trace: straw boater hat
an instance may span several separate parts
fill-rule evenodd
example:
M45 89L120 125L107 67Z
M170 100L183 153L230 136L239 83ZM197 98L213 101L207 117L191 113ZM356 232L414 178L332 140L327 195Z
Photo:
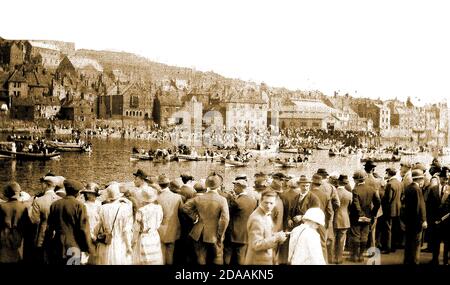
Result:
M416 169L412 171L412 178L413 180L417 179L421 179L424 178L423 172L419 169Z
M239 180L243 180L247 181L247 175L245 174L240 174L236 176L235 181Z
M114 183L112 183L105 189L106 193L106 200L110 201L114 201L122 197L123 197L123 193L121 193L120 188L120 184L116 182Z
M323 212L320 208L309 208L306 212L303 217L303 220L308 220L323 226L325 225L325 216Z
M94 182L89 182L88 184L87 182L85 189L80 193L91 193L97 195L95 196L99 196L99 189L100 189L98 184Z
M236 180L232 182L235 185L237 185L243 188L245 188L249 185L247 185L247 181L246 180L238 179L240 180Z

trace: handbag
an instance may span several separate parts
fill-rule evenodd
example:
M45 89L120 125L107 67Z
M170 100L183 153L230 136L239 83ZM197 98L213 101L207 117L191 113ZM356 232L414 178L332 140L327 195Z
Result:
M114 229L115 223L118 213L120 209L120 204L119 207L116 213L113 223L112 228L110 232L106 231L105 231L104 227L102 227L103 231L97 234L97 242L102 243L106 245L110 245L112 241L112 233Z

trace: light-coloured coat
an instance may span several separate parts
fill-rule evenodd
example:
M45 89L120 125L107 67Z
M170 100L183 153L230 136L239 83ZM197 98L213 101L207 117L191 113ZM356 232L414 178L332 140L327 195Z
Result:
M37 234L35 241L35 245L38 247L42 247L47 226L47 222L50 211L50 207L52 203L62 198L55 194L54 190L49 190L41 197L35 198L32 205L30 212L30 219L32 223L38 225L38 229Z
M303 224L293 229L291 233L289 245L289 255L288 260L289 264L294 265L326 265L322 250L320 236L316 229L312 228L309 224Z
M343 229L350 228L349 207L349 206L352 202L352 193L346 190L344 186L339 186L337 189L338 197L339 195L340 204L339 208L336 209L334 219L334 223L333 225L335 229Z
M181 231L179 218L178 214L183 205L183 200L181 195L171 192L168 188L164 188L159 194L157 199L162 208L163 212L163 219L161 224L158 230L160 236L161 242L166 243L172 243L179 239Z
M273 231L274 225L271 214L266 214L259 206L250 216L247 223L248 241L248 247L245 262L246 265L273 265L274 263L273 249L279 245Z

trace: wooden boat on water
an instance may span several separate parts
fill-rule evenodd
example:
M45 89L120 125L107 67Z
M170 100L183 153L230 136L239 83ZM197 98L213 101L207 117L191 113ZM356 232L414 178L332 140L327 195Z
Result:
M245 167L249 165L249 163L248 161L242 162L244 161L238 161L227 159L225 159L225 166L228 167Z
M403 155L414 155L418 154L418 150L399 150L399 153Z
M207 156L191 155L179 154L178 156L177 154L178 161L213 161L218 159L222 156L221 155Z
M278 151L281 153L298 154L310 155L312 154L312 150L308 149L304 150L300 148L283 148Z
M65 152L91 152L92 148L90 144L88 144L82 143L84 144L76 143L69 143L52 141L47 143L48 147L58 151Z
M140 153L135 153L131 155L130 160L133 161L143 160L146 161L151 161L155 163L161 163L166 162L175 161L177 160L176 156L174 156L170 155L162 157L163 156L157 156L149 155L145 153L144 154Z
M52 159L57 159L61 156L59 152L46 153L42 153L22 152L15 152L8 150L0 150L0 155L7 156L8 156L14 159L21 160L35 160L44 161Z
M369 161L367 160L372 160L374 162L399 162L401 160L400 156L393 156L391 157L369 157L361 158L360 161L363 162L363 163Z

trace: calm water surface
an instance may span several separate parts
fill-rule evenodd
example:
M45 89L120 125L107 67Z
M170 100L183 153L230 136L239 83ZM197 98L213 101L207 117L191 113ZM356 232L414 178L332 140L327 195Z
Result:
M279 171L297 176L304 174L310 177L319 167L326 168L329 173L336 171L350 176L357 169L362 167L358 157L354 155L347 157L336 157L330 158L327 151L314 151L309 164L298 168L282 169L275 167L265 158L260 158L256 161L252 161L249 167L241 168L226 167L218 162L178 162L156 163L148 161L130 161L131 150L133 146L148 148L156 144L144 141L117 139L95 139L91 140L93 147L92 154L82 153L62 153L60 159L43 162L34 161L29 162L6 159L0 159L0 188L4 186L8 181L13 180L19 182L24 190L33 193L40 188L39 178L50 170L58 175L86 182L93 181L101 184L105 184L111 181L134 181L132 173L141 168L152 174L158 175L164 173L170 178L178 177L182 173L189 173L197 179L205 178L209 172L215 171L223 175L226 188L231 188L235 176L244 173L250 178L250 185L253 185L253 175L257 172L262 171L266 172ZM433 157L425 152L415 156L404 156L401 160L413 162L420 161L426 164L430 164ZM399 167L399 163L378 163L376 172L384 176L384 170L389 166ZM450 157L440 157L442 163L450 163ZM276 154L281 157L287 157L289 154Z

